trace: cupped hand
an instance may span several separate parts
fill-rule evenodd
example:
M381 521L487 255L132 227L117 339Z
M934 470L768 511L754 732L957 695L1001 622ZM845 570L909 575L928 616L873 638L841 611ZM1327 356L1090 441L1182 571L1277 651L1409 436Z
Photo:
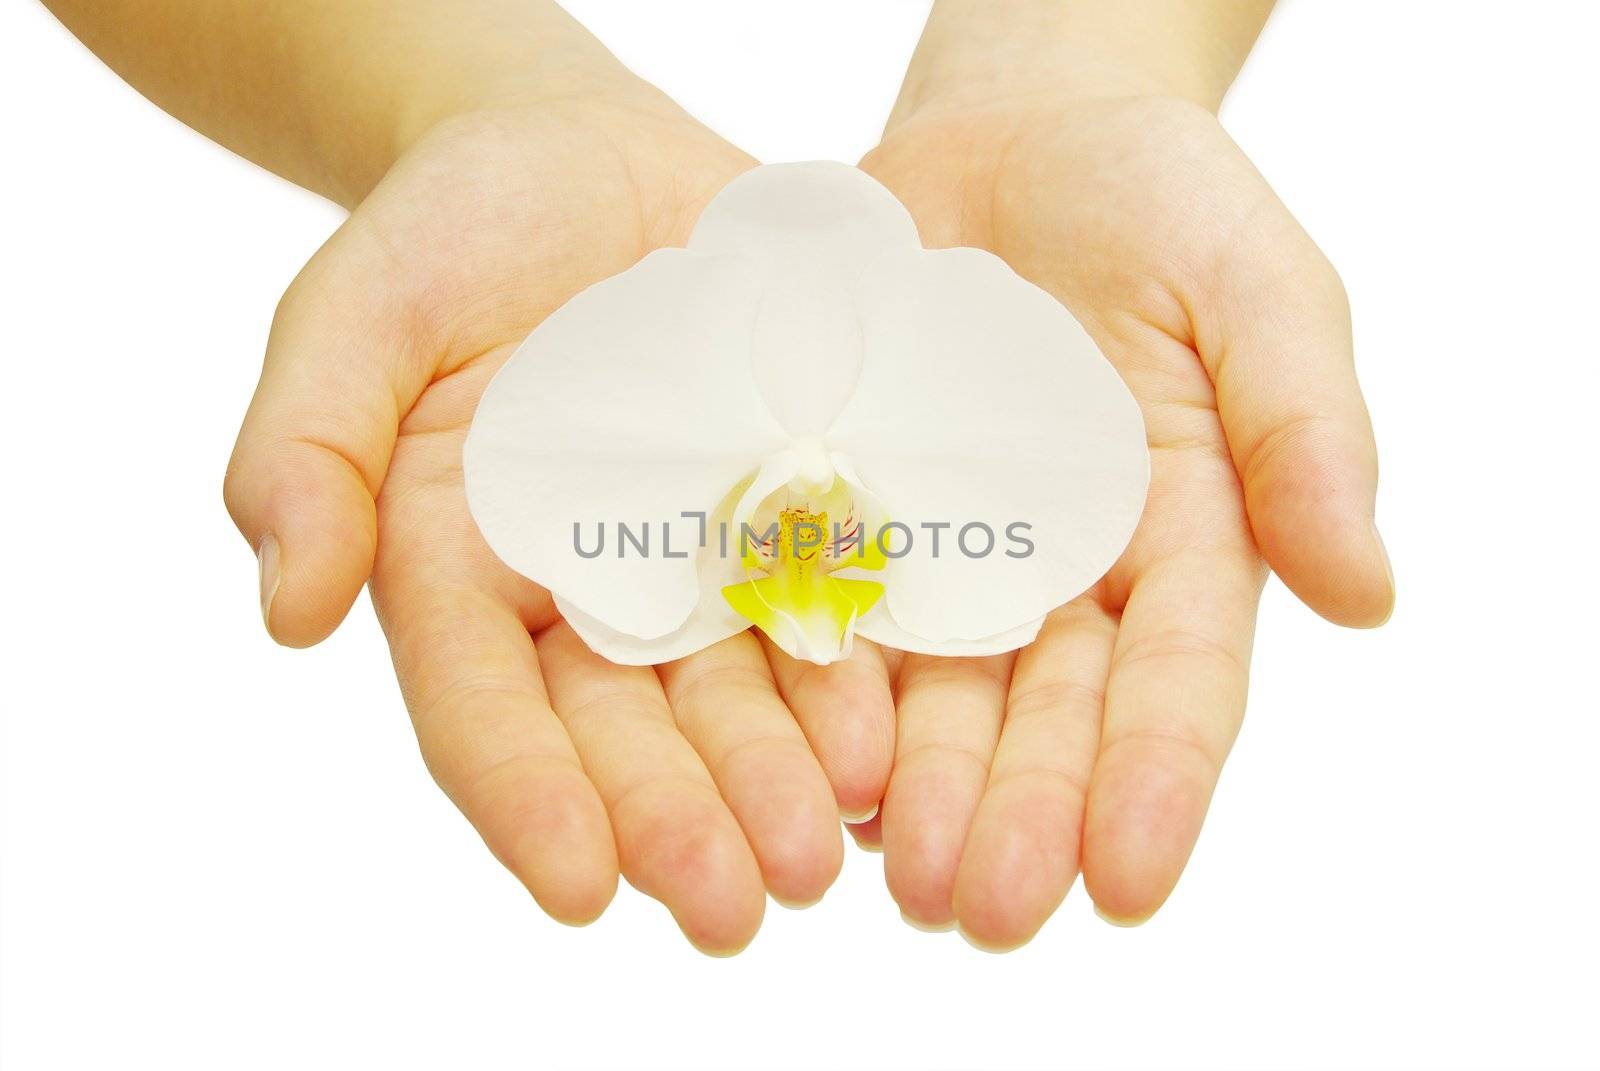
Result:
M705 201L752 162L646 87L625 101L568 101L469 113L441 122L404 155L288 289L273 326L264 371L227 474L226 503L261 560L263 610L270 633L286 645L313 644L333 630L368 579L428 768L497 855L553 917L575 924L595 919L613 896L618 874L666 905L696 947L729 952L749 941L764 914L765 892L792 904L820 898L842 863L839 811L865 811L881 797L889 763L893 716L880 664L864 660L815 675L767 654L750 632L658 670L614 666L591 653L557 615L548 593L507 570L485 546L465 507L461 450L477 399L496 369L539 321L588 284L626 269L655 246L682 243Z
M910 921L935 928L956 924L979 945L1008 948L1028 939L1062 900L1080 870L1100 913L1114 921L1142 921L1165 902L1188 858L1243 713L1256 609L1268 565L1313 609L1340 625L1377 626L1390 614L1394 584L1373 519L1378 458L1354 373L1348 305L1337 274L1208 111L1165 97L1080 100L1033 96L910 115L862 164L910 207L927 245L986 247L1061 301L1080 319L1137 396L1146 422L1153 474L1145 514L1126 553L1099 585L1050 617L1036 641L1016 655L981 659L906 658L898 673L898 748L880 822L857 831L858 838L882 841L889 887Z

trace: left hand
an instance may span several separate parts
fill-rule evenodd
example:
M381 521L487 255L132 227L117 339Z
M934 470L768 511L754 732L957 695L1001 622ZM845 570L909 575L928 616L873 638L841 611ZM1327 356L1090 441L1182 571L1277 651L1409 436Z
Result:
M1354 372L1348 304L1337 274L1209 112L1176 98L1035 93L905 115L862 164L909 206L929 247L968 245L989 249L1071 309L1119 371L1142 406L1153 461L1146 513L1123 557L1097 586L1051 616L1034 644L1014 655L977 659L905 658L897 679L898 751L879 822L855 829L860 841L882 840L889 887L910 922L938 929L956 923L982 947L1011 947L1029 939L1065 896L1079 869L1100 913L1116 922L1142 921L1165 902L1188 858L1243 713L1256 609L1269 564L1310 607L1336 623L1364 628L1384 622L1393 604L1393 579L1373 519L1378 458Z

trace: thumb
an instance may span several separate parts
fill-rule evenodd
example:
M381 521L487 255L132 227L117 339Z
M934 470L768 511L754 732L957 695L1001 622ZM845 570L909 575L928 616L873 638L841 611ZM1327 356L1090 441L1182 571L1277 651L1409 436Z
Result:
M1201 354L1216 387L1219 410L1243 489L1252 530L1265 559L1299 598L1327 619L1350 627L1373 627L1387 620L1394 602L1394 578L1373 517L1379 465L1371 424L1354 371L1349 303L1337 272L1275 198L1214 280L1208 330L1201 331Z
M371 573L376 546L375 497L389 465L400 419L426 384L427 372L414 357L413 316L388 252L351 220L312 259L283 296L274 319L261 378L243 423L224 481L224 498L231 517L258 556L263 619L272 638L288 646L307 647L327 637L344 617Z

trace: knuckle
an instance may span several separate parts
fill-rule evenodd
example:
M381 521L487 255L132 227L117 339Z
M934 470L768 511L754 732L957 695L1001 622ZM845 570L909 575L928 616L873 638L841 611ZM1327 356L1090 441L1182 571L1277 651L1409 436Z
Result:
M1141 662L1157 660L1200 660L1231 674L1244 675L1246 668L1240 656L1225 644L1196 630L1187 628L1172 628L1142 636L1127 646L1117 660L1117 669L1123 671Z
M1319 445L1337 439L1340 433L1339 423L1323 413L1307 413L1293 417L1271 429L1249 450L1240 475L1241 482L1247 491L1259 487L1268 476L1282 472L1284 462L1291 471L1307 460L1327 453Z
M244 478L242 474L244 461L241 449L237 448L230 457L222 479L221 489L224 505L235 524L243 527L243 511L246 495Z
M1220 774L1226 756L1210 741L1185 724L1171 726L1149 726L1125 730L1106 743L1101 760L1115 753L1136 755L1144 765L1154 768L1182 767L1187 765L1202 772L1204 781L1214 782Z

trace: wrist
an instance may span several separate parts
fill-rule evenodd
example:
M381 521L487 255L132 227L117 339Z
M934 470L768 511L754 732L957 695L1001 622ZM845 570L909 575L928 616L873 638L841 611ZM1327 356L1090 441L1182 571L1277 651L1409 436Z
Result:
M914 116L1024 104L1031 100L1085 100L1141 96L1166 96L1190 101L1215 112L1271 7L1270 0L1129 0L1125 3L1104 3L1093 0L1015 0L1005 5L1002 19L988 0L937 0L888 124L891 130Z
M440 9L434 5L401 5L411 16L397 26L393 8L376 16L390 25L374 30L366 54L377 56L377 69L353 72L350 78L380 105L365 136L350 138L344 115L336 112L321 136L323 156L341 202L354 205L410 149L433 130L459 117L494 112L526 112L547 109L571 112L593 108L596 125L625 112L681 117L681 110L656 89L635 76L557 5L539 0L474 0Z

